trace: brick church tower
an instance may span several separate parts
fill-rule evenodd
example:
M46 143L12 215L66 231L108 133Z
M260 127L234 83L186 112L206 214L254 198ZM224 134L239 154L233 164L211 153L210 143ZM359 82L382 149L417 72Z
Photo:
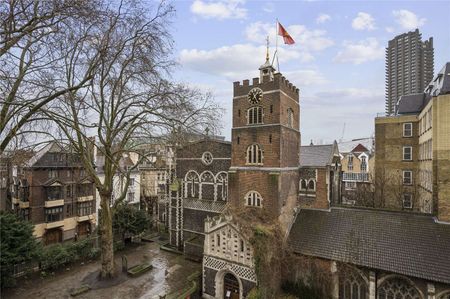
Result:
M279 217L282 224L287 224L292 218L298 194L298 179L300 136L299 125L300 121L299 90L272 67L267 53L266 62L259 68L261 77L252 79L252 85L248 80L244 80L242 85L238 82L234 82L233 105L232 152L231 167L229 173L229 186L230 202L234 207L243 208L264 209L273 217ZM287 218L281 215L287 214Z

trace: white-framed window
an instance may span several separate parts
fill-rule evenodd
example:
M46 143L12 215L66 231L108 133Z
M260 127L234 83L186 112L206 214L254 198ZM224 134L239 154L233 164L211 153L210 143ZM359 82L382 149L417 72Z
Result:
M300 182L300 189L302 190L306 190L307 188L307 181L305 179L301 179Z
M412 198L412 194L406 193L404 194L403 195L403 208L407 209L411 209L413 206Z
M135 180L134 178L130 178L129 183L130 188L132 186L134 186Z
M412 171L408 170L404 170L403 173L403 184L406 185L411 185L412 183Z
M308 182L308 190L316 191L314 190L316 190L316 186L315 181L314 179L310 179Z
M403 123L403 137L412 137L412 123Z
M262 124L263 122L263 108L259 106L254 106L256 107L252 107L247 110L247 123L250 124Z
M245 197L245 204L246 206L261 207L262 205L262 198L260 194L256 191L249 191Z
M48 174L49 178L57 178L58 176L58 171L55 169L50 169Z
M360 169L361 167L361 172L367 172L367 160L365 156L362 156L361 159L361 164Z
M412 161L412 147L410 146L404 146L403 149L403 160L408 161Z
M348 160L347 167L348 171L352 171L353 169L353 156L351 154L348 156Z
M293 128L294 113L292 109L290 108L288 108L287 111L287 126L291 128Z
M258 144L251 144L247 149L246 155L248 156L246 158L247 164L262 164L263 162L263 152L261 148Z

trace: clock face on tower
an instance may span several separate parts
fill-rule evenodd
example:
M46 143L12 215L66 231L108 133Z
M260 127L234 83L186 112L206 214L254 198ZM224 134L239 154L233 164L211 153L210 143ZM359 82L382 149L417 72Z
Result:
M248 94L248 100L250 104L258 104L261 100L263 95L263 91L259 88L252 88Z

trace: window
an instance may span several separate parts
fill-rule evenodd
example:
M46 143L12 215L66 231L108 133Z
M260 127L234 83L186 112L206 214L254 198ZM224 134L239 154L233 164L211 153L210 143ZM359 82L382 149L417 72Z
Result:
M53 208L45 209L45 221L48 222L53 222L63 220L63 207L55 207Z
M355 270L351 270L350 268L343 271L342 275L339 275L339 299L368 299L368 287L366 283L360 274Z
M241 110L238 110L238 117L242 116L241 115Z
M134 178L130 178L129 181L129 186L134 186L135 180Z
M403 160L408 161L412 161L412 147L410 146L404 146L403 149Z
M315 180L311 179L310 181L309 179L308 186L308 190L313 190L314 192L315 188Z
M259 145L257 144L252 144L254 145L250 145L247 149L247 164L262 164L263 162L263 153Z
M403 184L406 185L411 185L412 183L412 171L406 170L407 171L403 171Z
M367 163L366 158L367 157L363 156L361 158L361 172L367 172Z
M78 216L84 216L89 215L94 213L94 201L86 201L88 202L84 202L78 203Z
M377 299L388 299L392 298L399 299L417 299L422 298L414 285L407 281L401 278L394 277L384 281L378 289L377 294Z
M269 143L272 143L272 134L269 134Z
M307 189L307 185L306 180L302 179L300 182L300 186L301 190L305 190Z
M403 208L407 209L411 209L412 207L412 195L407 193L405 194L403 194Z
M243 252L244 252L245 248L244 245L244 241L242 240L240 240L240 251Z
M67 204L66 209L66 217L71 217L72 213L72 204Z
M345 184L345 189L347 190L351 190L356 189L356 182L354 181L346 181Z
M353 169L353 156L350 154L348 157L348 162L347 167L348 171L352 171Z
M20 209L19 212L19 216L22 220L29 221L30 219L30 209L28 208L24 209Z
M135 197L135 193L133 192L129 192L127 195L127 201L129 202L133 202Z
M293 128L293 121L294 115L292 114L294 114L292 109L290 107L287 111L287 126L291 128Z
M211 153L209 152L204 152L202 155L202 162L206 165L210 165L213 161L213 157Z
M69 198L72 196L72 190L71 185L68 185L66 188L66 197Z
M59 200L63 198L63 193L60 186L51 186L53 187L48 187L46 188L47 194L47 200Z
M270 105L270 113L273 113L273 105Z
M216 239L218 248L220 245L220 234L216 234Z
M49 172L49 176L47 177L52 178L56 178L58 177L58 173L56 169L50 169Z
M237 144L240 144L240 137L238 135L237 140Z
M412 137L412 123L404 123L403 126L403 137Z
M254 107L251 107L247 112L247 123L250 124L262 124L263 122L263 108L258 106Z
M258 192L254 191L249 191L251 192L248 192L245 198L245 202L247 206L261 207L262 205L262 198L260 194Z

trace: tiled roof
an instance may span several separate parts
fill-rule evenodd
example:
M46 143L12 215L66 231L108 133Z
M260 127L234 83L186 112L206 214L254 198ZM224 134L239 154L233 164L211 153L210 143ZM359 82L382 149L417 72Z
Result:
M333 155L333 143L328 145L318 145L300 146L300 167L323 167L328 165L331 163Z
M288 243L296 253L349 263L360 266L372 268L443 283L450 283L450 224L436 223L431 216L410 213L394 212L366 209L342 208L332 208L328 210L321 210L303 209L299 211L289 233Z
M364 138L356 139L349 141L343 141L338 143L340 153L348 153L354 151L354 149L360 145L361 145L370 151L373 151L374 139L373 137L367 137L369 138Z

